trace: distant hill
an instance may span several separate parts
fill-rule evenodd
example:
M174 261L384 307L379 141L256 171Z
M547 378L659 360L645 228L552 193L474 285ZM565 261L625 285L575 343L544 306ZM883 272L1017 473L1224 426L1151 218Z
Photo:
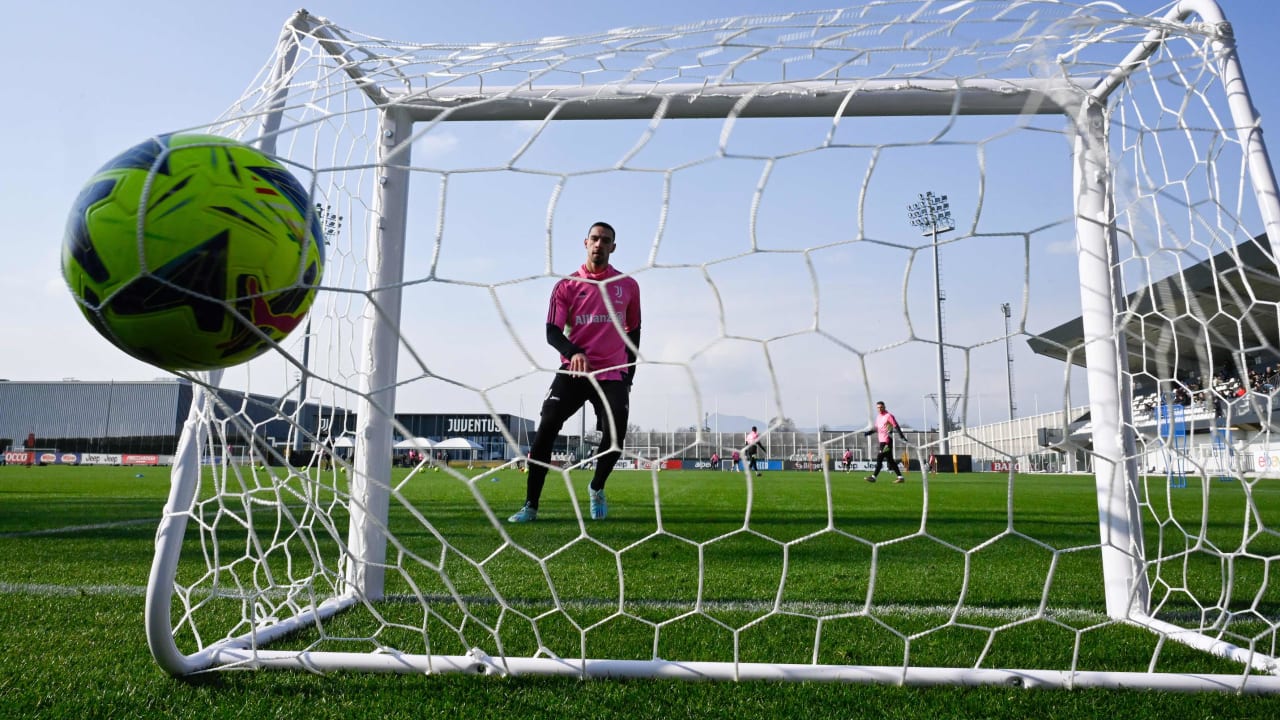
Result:
M753 425L762 430L767 425L763 421L753 418L735 415L710 414L708 421L708 426L712 432L717 431L724 433L746 433Z
M709 427L712 432L718 430L723 433L745 433L754 425L763 433L767 426L767 422L754 418L736 415L724 415L710 414L709 419ZM832 432L845 432L861 430L863 426L831 425L826 430ZM809 426L799 426L796 431L810 433L816 432L817 428ZM908 429L904 424L904 429ZM717 418L719 423L717 427Z
M759 419L736 415L719 415L714 413L709 415L708 426L712 432L719 431L723 433L745 433L755 426L762 432L766 431L767 423ZM827 432L849 432L862 430L864 426L836 425L827 426ZM817 428L809 426L802 426L797 428L798 432L815 433ZM912 429L904 425L904 430Z

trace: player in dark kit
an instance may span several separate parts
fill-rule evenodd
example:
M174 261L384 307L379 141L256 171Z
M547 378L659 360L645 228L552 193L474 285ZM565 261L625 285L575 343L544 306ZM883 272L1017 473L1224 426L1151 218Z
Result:
M571 277L560 280L552 292L546 326L547 342L561 352L562 364L542 405L540 420L530 449L525 504L508 522L522 523L535 521L555 439L565 422L587 402L592 404L602 435L590 488L590 518L600 520L608 515L603 486L619 458L629 416L629 394L635 371L634 349L639 347L641 317L639 283L610 266L609 259L616 246L614 229L606 222L593 223L584 242L587 260ZM599 391L593 386L592 377L599 384Z

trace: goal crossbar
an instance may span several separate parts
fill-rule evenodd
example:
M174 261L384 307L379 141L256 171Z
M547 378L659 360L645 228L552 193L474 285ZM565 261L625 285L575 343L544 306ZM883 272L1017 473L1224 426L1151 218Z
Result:
M388 94L389 101L407 109L413 121L449 120L458 121L582 120L641 119L721 119L733 115L743 118L765 118L978 115L1065 114L1093 83L1078 85L1052 81L970 80L961 81L906 79L900 80L836 81L718 85L694 84L632 84L595 87L522 87L488 88L484 91L447 85L416 93Z

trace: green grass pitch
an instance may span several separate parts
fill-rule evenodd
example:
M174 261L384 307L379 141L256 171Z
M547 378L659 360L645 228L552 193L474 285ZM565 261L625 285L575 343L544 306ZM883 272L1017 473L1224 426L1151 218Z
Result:
M379 643L442 654L464 653L467 645L528 656L540 646L567 656L651 658L706 660L742 661L812 662L815 653L822 664L900 665L907 654L915 666L1062 667L1078 652L1080 669L1142 670L1154 655L1164 670L1239 673L1238 667L1174 645L1156 649L1150 634L1104 622L1093 478L1022 475L1011 485L1003 475L938 476L926 490L915 473L906 485L864 483L860 475L770 472L750 483L741 474L703 471L616 472L609 485L610 517L602 523L586 520L586 473L549 477L538 523L496 528L483 511L485 504L503 521L523 500L524 475L509 470L470 482L448 474L397 472L391 517L393 570L382 612L399 626L380 632L360 611L340 616L324 635L290 637L282 646L367 651ZM537 717L775 717L790 713L813 717L1092 717L1125 713L1141 719L1173 712L1192 717L1272 716L1280 701L1271 697L1104 691L1021 691L998 688L911 688L838 684L710 683L292 673L213 673L185 679L168 678L150 659L143 632L143 593L152 557L156 526L168 489L168 469L0 466L0 717L320 717L462 715ZM1153 594L1169 617L1190 616L1199 609L1188 590L1216 599L1224 569L1196 547L1248 548L1231 569L1238 591L1231 603L1255 608L1274 622L1280 603L1262 558L1277 554L1275 532L1241 537L1245 495L1237 482L1167 491L1155 477L1144 527L1148 546L1180 557L1154 577ZM1280 525L1280 489L1262 480L1253 485L1255 515L1264 528ZM217 504L225 521L262 491L246 485ZM203 556L195 549L185 554L179 581L200 572ZM1244 637L1266 625L1242 619L1230 630ZM452 593L465 599L471 619L441 600ZM438 611L425 621L413 594L425 596ZM408 506L425 508L432 526L424 529ZM316 546L329 553L337 545L319 537ZM448 569L452 588L440 582L439 566ZM254 522L266 528L269 518L253 509Z

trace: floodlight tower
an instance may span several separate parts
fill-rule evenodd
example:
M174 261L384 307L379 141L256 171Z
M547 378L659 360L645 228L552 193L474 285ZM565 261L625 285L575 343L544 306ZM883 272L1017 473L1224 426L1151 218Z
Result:
M304 416L307 397L307 391L311 334L311 311L308 310L303 340L302 370L299 382L298 418L299 428L295 433L294 449L301 452L304 441L303 431L305 427ZM343 216L339 215L328 205L317 203L314 208L316 215L320 222L324 242L326 246L339 231L343 222Z
M939 453L945 455L949 453L945 358L943 326L943 294L941 289L938 238L940 234L954 229L947 196L937 195L929 191L919 195L919 201L908 205L908 216L910 224L921 229L923 235L932 237L935 302L935 314L937 338L938 407L939 417Z
M1011 312L1011 307L1009 303L1002 303L1000 307L1004 321L1004 326L1006 357L1009 417L1009 421L1015 419L1016 408L1014 388L1013 356L1011 350L1010 324Z

